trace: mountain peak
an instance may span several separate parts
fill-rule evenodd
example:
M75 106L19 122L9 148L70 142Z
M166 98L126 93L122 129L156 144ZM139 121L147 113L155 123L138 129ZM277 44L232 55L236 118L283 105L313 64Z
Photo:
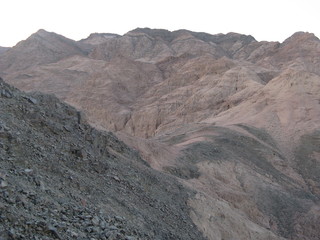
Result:
M152 34L159 33L172 33L171 31L164 29L155 29L144 27L146 28L137 28L130 31L127 33L144 33L154 35Z
M121 35L110 33L92 33L86 38L79 41L86 44L96 45L100 44L108 40L108 39L115 38L119 37Z
M170 30L160 29L142 28L137 28L133 30L128 32L126 35L127 35L146 34L154 38L160 38L164 40L169 42L173 40L173 32L169 31Z
M38 34L45 34L50 33L44 29L40 29L35 33Z
M53 32L46 31L45 29L39 29L38 31L31 35L31 37L34 36L32 37L36 36L45 37L57 35L57 36L59 35Z
M287 44L291 42L295 42L295 43L307 41L312 41L317 40L315 41L320 41L319 38L318 38L312 33L300 31L295 33L284 41L283 44Z
M43 29L40 29L25 40L18 43L15 47L11 48L11 55L5 57L1 59L0 64L0 73L2 70L11 71L9 70L15 71L24 69L41 64L45 64L52 63L69 56L76 55L83 55L87 54L85 50L80 47L78 43L61 35L57 34L53 32L49 32Z
M72 40L67 38L54 32L50 32L45 30L46 29L39 29L39 30L31 35L27 40L29 39L33 40L31 39L45 39L47 40L52 39L50 40L57 39L67 39L71 41L74 41Z
M112 33L91 33L88 38L99 37L106 37L104 38L112 37L116 37L120 36L120 35Z

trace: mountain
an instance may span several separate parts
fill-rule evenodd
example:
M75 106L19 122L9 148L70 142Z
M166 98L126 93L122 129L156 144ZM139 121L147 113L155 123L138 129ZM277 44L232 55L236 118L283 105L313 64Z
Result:
M98 45L103 43L107 41L111 38L115 38L120 37L120 36L116 34L104 33L91 33L90 36L85 39L80 40L81 43L93 45Z
M52 63L67 57L74 55L85 55L85 51L79 47L79 43L72 40L66 38L60 35L46 31L41 29L37 32L33 34L27 39L18 43L17 45L6 52L1 56L0 63L0 71L6 70L6 72L22 70L41 64L47 64Z
M0 55L4 53L11 48L5 47L0 47Z
M253 37L232 33L226 35L214 36L203 33L195 33L185 30L181 30L173 32L172 33L166 30L136 29L120 37L111 39L105 42L94 49L90 55L92 58L97 59L107 60L116 56L119 56L145 62L158 62L169 57L177 57L186 54L197 56L198 55L208 55L217 58L234 54L236 48L253 41L255 41Z
M76 109L61 102L54 96L37 93L29 94L21 92L0 80L0 159L1 163L0 180L0 207L1 211L0 238L5 239L147 239L205 239L191 220L187 200L195 194L191 189L184 186L172 177L154 170L133 150L128 147L110 132L100 132L88 125L82 115Z
M126 144L139 152L141 156L154 170L156 174L162 174L176 180L195 194L187 200L191 220L207 239L318 239L320 218L318 210L320 193L319 141L320 113L319 103L320 75L320 40L312 33L297 32L283 42L258 42L252 36L235 33L213 35L182 30L172 32L160 29L139 28L122 35L93 33L86 39L76 42L53 33L46 33L42 41L52 43L30 51L34 41L31 37L15 46L0 57L0 75L9 83L25 91L39 91L52 94L83 112L90 124L98 129L112 131ZM51 45L59 46L62 37L67 44L61 50L66 56L48 54ZM25 64L25 52L32 53ZM44 61L34 61L43 54Z

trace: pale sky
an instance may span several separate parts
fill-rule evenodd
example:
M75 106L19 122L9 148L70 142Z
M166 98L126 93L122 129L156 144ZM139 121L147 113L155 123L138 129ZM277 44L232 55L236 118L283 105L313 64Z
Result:
M297 31L311 32L320 37L320 0L212 0L199 0L195 1L181 0L165 0L159 1L143 0L25 0L0 0L0 46L13 46L19 41L25 39L38 30L43 29L60 34L75 40L79 40L94 32L123 34L138 27L161 28L171 30L186 29L199 32L206 32L212 34L234 32L251 35L259 41L265 40L270 41L282 41Z

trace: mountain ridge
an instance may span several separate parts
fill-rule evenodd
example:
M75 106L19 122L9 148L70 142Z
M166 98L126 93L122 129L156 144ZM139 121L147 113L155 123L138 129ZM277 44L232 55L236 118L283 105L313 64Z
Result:
M189 211L186 200L194 194L175 179L155 171L133 150L128 147L110 132L100 132L88 125L84 117L74 108L59 101L56 97L39 93L26 94L6 84L0 78L0 159L1 163L0 178L0 206L1 212L0 237L6 239L18 238L29 239L39 238L44 239L87 239L93 237L103 239L126 239L130 238L153 239L159 238L190 239L205 239L188 216Z
M297 32L283 42L258 42L252 36L233 33L214 35L181 30L171 32L163 29L138 28L121 36L112 34L94 34L77 42L65 39L58 35L41 31L35 35L36 41L39 34L54 45L42 45L29 55L30 62L25 63L24 53L30 48L25 41L0 56L0 75L9 83L26 91L39 91L52 94L83 112L90 124L99 129L113 131L125 143L138 151L146 162L154 169L173 178L194 191L193 197L186 199L191 220L208 239L265 239L316 240L319 233L316 226L320 223L320 217L318 212L320 195L319 165L320 89L320 40L312 33ZM64 54L47 53L54 48ZM41 52L44 54L42 59L35 60ZM21 44L27 48L20 51Z

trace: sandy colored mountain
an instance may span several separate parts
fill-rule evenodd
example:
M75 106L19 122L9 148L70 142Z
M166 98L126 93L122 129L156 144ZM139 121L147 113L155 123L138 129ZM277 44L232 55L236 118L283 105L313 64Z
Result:
M191 218L208 239L318 239L320 233L316 226L320 223L319 203L320 191L320 134L319 130L320 124L320 41L314 34L299 32L294 34L282 43L276 42L258 42L251 36L234 33L212 35L181 30L174 32L150 29L135 29L122 36L111 34L92 34L86 39L77 42L56 34L41 30L0 56L0 75L9 83L25 91L38 91L53 94L84 112L91 124L99 128L114 131L124 142L140 151L142 156L153 168L174 176L187 186L197 191L196 197L188 200Z

